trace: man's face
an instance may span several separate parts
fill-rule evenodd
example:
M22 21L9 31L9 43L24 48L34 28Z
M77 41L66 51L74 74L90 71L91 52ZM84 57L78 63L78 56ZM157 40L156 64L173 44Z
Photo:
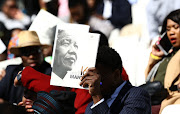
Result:
M15 2L16 1L10 0L6 1L6 2L3 7L3 12L10 18L14 18L14 17L16 14L17 10L17 6Z
M93 8L95 5L96 0L87 0L87 3L89 8Z
M32 46L28 47L24 47L20 49L22 61L23 61L23 65L24 67L29 66L35 68L39 66L43 61L43 57L42 52L40 46Z
M117 73L114 73L117 71L114 71L109 67L99 64L97 64L96 68L97 68L99 75L100 73L102 85L101 86L101 92L103 96L107 96L112 94L116 88L117 86L117 81L119 81L119 83L122 83L122 79L120 73L117 77Z
M84 22L84 15L85 17L84 12L83 6L79 5L78 6L71 8L70 9L71 16L72 20L78 23L83 24L84 24L83 20Z
M56 49L58 52L57 58L59 63L57 63L65 69L63 70L72 70L73 67L77 59L77 54L78 46L76 40L76 38L68 34L66 34L66 36L62 38L59 38L58 41L56 48L57 47Z

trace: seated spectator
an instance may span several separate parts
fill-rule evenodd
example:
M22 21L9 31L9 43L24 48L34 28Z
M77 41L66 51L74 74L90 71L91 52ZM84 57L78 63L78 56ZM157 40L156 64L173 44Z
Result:
M169 52L169 53L166 57L164 54L157 46L158 45L153 45L149 60L148 65L146 69L145 74L148 82L149 81L160 81L164 87L172 91L170 88L171 84L173 85L178 85L172 81L175 81L176 83L175 76L176 78L179 72L180 71L176 70L175 64L174 63L178 62L179 58L180 40L180 27L179 29L180 23L180 10L174 10L176 11L172 11L165 19L163 24L161 33L167 32L167 36L171 43L173 47L173 51ZM159 100L158 104L161 104L161 101L166 98L167 95L161 94L157 97ZM165 81L165 77L172 77L171 78L172 80L169 78ZM169 69L171 73L168 73ZM171 65L171 67L166 67L169 66L170 66ZM170 64L174 64L174 65L172 65ZM172 73L174 72L175 74ZM178 66L177 68L179 68ZM171 83L173 82L173 84ZM173 62L174 61L176 62ZM168 80L170 81L167 81Z
M21 12L20 9L18 9L16 2L16 0L4 0L4 2L1 8L0 17L0 22L2 22L8 30L11 30L15 28L26 29L27 29L27 28L30 24L31 22L30 17L29 17Z
M36 73L36 71L31 69L27 67L23 70L21 79L23 86L24 86L30 90L34 91L35 92L43 91L50 92L52 90L66 90L67 88L62 87L50 86L50 77L46 75L38 73ZM72 91L76 93L76 97L75 99L74 106L76 109L76 114L80 114L85 112L85 109L88 103L92 100L90 95L89 94L87 90L77 89L72 88L68 88L69 91ZM93 33L98 33L100 34L100 38L99 47L104 46L102 45L107 45L108 47L108 41L106 36L102 33L98 31L93 31ZM26 101L25 99L23 102L20 102L21 105L25 105ZM124 74L127 79L127 75L124 69ZM26 110L30 112L34 110L31 109L28 109ZM44 84L39 84L40 82ZM29 107L32 107L31 104ZM31 101L33 102L32 99ZM30 101L29 99L28 101ZM27 107L29 106L25 106Z
M128 1L129 0L101 0L97 6L96 15L100 15L98 17L102 19L109 20L114 27L117 28L121 29L124 26L128 24L132 23L131 5Z
M28 88L28 90L31 90L37 93L38 95L39 91L44 91L49 93L52 90L66 90L77 93L76 94L76 97L74 102L74 106L76 109L76 114L83 114L88 103L92 100L90 95L87 90L71 88L67 88L55 86L50 85L50 77L44 74L40 73L36 71L30 67L27 67L22 71L21 76L21 82L24 87ZM100 47L104 45L108 45L108 42L106 37L102 33L98 31L94 31L93 33L97 33L101 34L99 45ZM31 100L25 100L22 102L20 102L20 105L25 105L25 107L26 107L28 112L33 112L34 106L32 106L32 103L26 105L26 102L28 102ZM128 77L124 69L123 72L123 76L125 80L128 80ZM18 78L16 78L14 82L16 84L14 85L19 85ZM31 102L33 102L32 99ZM35 101L36 103L36 100Z
M31 21L29 17L20 11L21 10L17 7L16 0L2 0L0 15L0 30L1 34L0 36L2 39L2 40L7 47L8 47L9 41L11 37L11 33L13 29L17 28L24 29L28 29L26 28L30 25ZM7 57L7 50L2 54L0 56L0 61L5 60Z
M170 61L167 67L166 73L164 81L164 87L168 90L168 94L167 98L162 101L161 106L160 112L162 112L167 106L172 105L168 108L167 108L165 112L169 110L173 111L173 108L177 107L180 103L180 51L178 51L173 57Z
M108 38L113 29L115 28L119 28L120 29L126 25L132 23L131 11L131 7L130 3L126 0L69 0L69 7L71 16L70 21L71 22L76 22L82 24L86 24L90 25L90 29L93 30L98 30L105 34Z
M41 45L37 34L35 31L21 31L18 36L19 38L19 42L17 46L11 48L10 51L12 53L16 55L16 56L20 56L22 59L22 64L18 65L9 65L6 69L6 74L4 78L0 81L0 98L11 103L20 103L18 102L22 101L22 97L24 92L24 88L22 87L14 87L13 82L14 79L19 71L23 69L23 67L29 66L32 67L42 73L49 75L51 74L51 68L50 64L46 63L43 59L42 48L46 46L45 45Z
M89 21L90 14L86 0L70 0L68 3L69 8L71 16L70 18L70 22L74 23L75 21L75 23L84 24L88 24L88 19Z
M88 105L86 109L85 114L95 114L93 113L101 114L110 113L115 114L119 113L126 114L124 113L137 114L151 114L151 111L150 98L147 92L139 87L133 87L130 83L129 81L123 81L121 76L122 68L122 62L120 57L118 53L114 50L110 48L105 46L106 47L101 47L99 51L97 57L96 66L97 67L88 69L88 72L81 78L81 82L80 85L84 87L88 87L89 88L89 92L92 97L93 101L89 104Z
M31 90L37 93L37 95L40 91L44 91L49 93L51 90L68 91L74 92L76 93L76 97L74 102L74 106L76 109L75 113L78 114L84 114L86 106L87 106L90 101L92 101L91 97L88 92L87 90L72 88L67 88L58 86L54 86L50 85L50 76L43 74L37 71L30 67L25 67L21 74L21 83L18 82L18 78L17 77L14 81L15 85L17 85L21 84L29 90ZM29 100L25 100L19 103L22 105L24 105L27 107L27 111L29 112L33 112L32 105L33 103L30 104L30 103L29 102L36 102L36 99L30 99L32 100L27 99ZM28 105L26 105L27 101L29 104ZM32 97L34 96L29 96Z
M174 10L176 10L180 8L180 1L178 0L173 0L173 3L172 0L149 0L149 1L146 8L147 20L148 23L147 24L150 40L152 40L160 34L159 28L162 27L163 22L165 18L168 14ZM168 7L168 11L167 9Z
M105 21L107 20L102 20L93 15L91 14L93 14L89 8L88 7L87 1L85 0L70 0L68 5L69 5L70 12L71 16L70 17L70 21L71 23L88 24L90 27L90 31L92 31L96 30L100 31L106 35L106 37L109 37L110 32L115 28L110 24L112 23Z

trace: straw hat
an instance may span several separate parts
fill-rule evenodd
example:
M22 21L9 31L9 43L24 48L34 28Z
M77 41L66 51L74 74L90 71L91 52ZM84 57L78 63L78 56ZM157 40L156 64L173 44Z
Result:
M27 31L22 31L18 34L19 42L18 40L18 45L14 47L10 48L10 52L16 55L20 55L20 48L25 47L31 46L35 46L48 47L48 45L43 45L41 44L38 36L36 32L34 31L29 31L25 30Z

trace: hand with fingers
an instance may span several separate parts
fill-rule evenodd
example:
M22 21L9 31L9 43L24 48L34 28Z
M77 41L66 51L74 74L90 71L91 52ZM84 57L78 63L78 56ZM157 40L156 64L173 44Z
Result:
M20 82L21 78L21 75L22 71L19 71L17 75L14 80L14 86L18 86L22 85L21 80Z
M15 14L14 17L14 18L18 20L22 20L24 17L24 15L22 11L18 9L17 9Z
M152 47L152 52L151 53L156 56L161 57L165 56L164 55L163 51L159 49L157 45L155 43Z
M18 106L24 106L26 110L26 112L31 113L35 112L34 111L32 108L33 102L34 101L30 99L26 99L24 96L21 102L19 102Z
M101 77L98 73L96 69L97 68L89 68L87 72L82 76L80 84L82 87L88 87L89 89L89 93L92 97L94 104L101 100L103 98L102 96L100 87Z

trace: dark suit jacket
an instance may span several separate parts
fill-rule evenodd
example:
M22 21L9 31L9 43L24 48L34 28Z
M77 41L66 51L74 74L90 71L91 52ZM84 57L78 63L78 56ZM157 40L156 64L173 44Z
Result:
M24 87L20 86L16 87L14 85L14 80L19 71L21 71L23 69L23 65L21 64L19 65L9 65L6 69L6 74L4 78L0 81L0 98L1 98L11 103L20 103L18 102L22 101L22 97L24 92ZM51 68L50 64L49 64L44 61L40 67L40 69L38 71L45 74L50 75L51 73Z
M150 97L148 93L146 91L139 87L134 87L128 82L127 82L119 93L117 97L113 103L112 104L110 108L108 106L106 102L105 101L101 103L92 109L90 108L93 104L93 102L89 103L86 109L85 114L151 114L151 110Z
M109 19L114 26L121 29L124 26L128 24L132 23L132 19L131 6L129 2L127 1L129 0L112 0L112 15ZM102 0L97 7L97 8L96 12L101 15L103 14L104 5L103 0Z

